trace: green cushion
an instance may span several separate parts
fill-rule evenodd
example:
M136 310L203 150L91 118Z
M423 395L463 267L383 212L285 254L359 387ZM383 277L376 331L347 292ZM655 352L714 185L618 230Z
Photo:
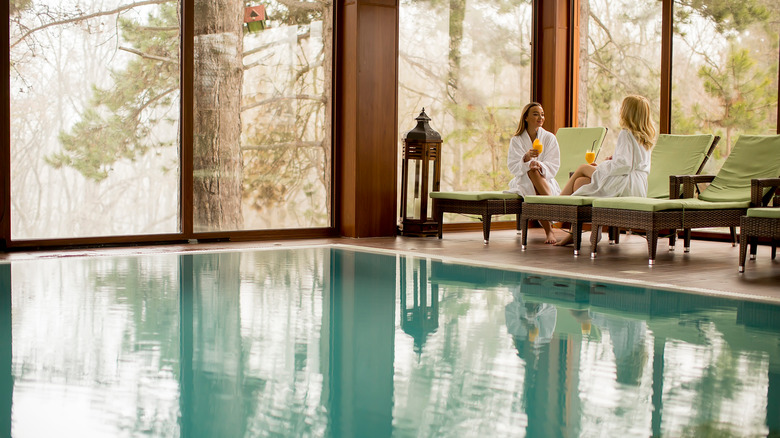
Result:
M453 191L449 192L430 192L430 198L435 199L448 199L470 201L477 201L493 199L500 200L522 199L520 195L513 193L509 193L501 191Z
M555 135L559 145L560 153L560 165L559 170L555 177L561 187L565 185L569 178L569 173L575 171L580 164L586 163L585 158L585 153L593 147L594 152L598 152L602 144L607 132L607 128L603 127L563 127L558 129Z
M598 198L593 201L593 208L608 208L625 210L650 211L678 210L682 208L682 204L678 200L660 199L637 197L615 197L613 198Z
M780 135L743 135L739 136L730 154L726 159L712 183L700 194L699 198L708 201L743 201L751 199L751 179L758 178L768 178L780 176Z
M712 202L695 199L660 199L637 197L617 197L613 198L598 198L593 201L593 208L609 208L629 210L648 211L689 210L706 210L735 209L748 208L750 201Z
M524 203L529 204L542 204L567 205L580 206L591 205L594 199L597 198L586 196L551 196L529 195L524 198Z
M714 135L709 134L703 135L680 135L660 134L652 151L651 162L651 168L648 178L647 198L667 198L669 194L669 175L691 175L696 173L704 159L708 150L714 139Z
M747 210L747 216L752 217L767 218L780 219L780 208L773 208L769 207L763 208L751 208Z
M708 210L731 209L735 209L748 208L750 204L750 201L729 201L715 202L705 201L698 199L679 199L674 201L676 201L682 204L683 209L694 210Z

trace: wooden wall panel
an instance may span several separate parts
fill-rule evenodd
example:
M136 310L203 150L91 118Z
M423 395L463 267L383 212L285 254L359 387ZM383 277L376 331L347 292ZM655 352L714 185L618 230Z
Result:
M398 5L395 0L347 1L340 16L339 53L337 58L338 84L336 98L339 117L336 134L337 177L339 200L336 222L340 235L348 237L369 237L392 236L396 234L397 174L397 51Z
M659 133L664 134L671 133L671 104L672 82L672 52L673 30L673 6L671 0L665 0L662 5L662 45L661 58L660 111L660 120Z
M0 249L6 248L6 244L10 239L10 189L10 115L10 76L6 74L4 81L5 83L0 92L0 101L3 108L0 124ZM10 40L9 33L9 16L10 4L7 0L0 4L0 11L3 17L3 21L0 27L0 45L2 52L0 63L4 72L10 72L9 47Z
M356 207L354 194L356 185L357 127L357 84L356 80L357 74L356 56L357 38L357 3L351 0L340 9L337 42L337 57L334 63L337 81L334 90L334 101L336 105L336 113L334 142L335 158L334 162L337 192L335 207L335 224L341 236L355 236L356 230Z
M532 62L534 73L534 88L533 95L535 100L541 103L545 111L545 129L554 133L559 127L572 126L572 98L569 77L573 72L570 64L573 60L570 54L572 40L570 36L572 30L570 21L572 2L568 0L539 0L535 2L537 14L534 43L536 48Z

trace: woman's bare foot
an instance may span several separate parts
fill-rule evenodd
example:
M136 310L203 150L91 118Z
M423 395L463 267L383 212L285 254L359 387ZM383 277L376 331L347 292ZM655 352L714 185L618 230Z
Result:
M565 238L562 240L556 243L555 242L555 246L565 246L573 243L573 238L571 234L567 234Z
M548 230L550 231L546 231L546 238L544 243L547 244L556 244L557 240L552 231L553 230Z

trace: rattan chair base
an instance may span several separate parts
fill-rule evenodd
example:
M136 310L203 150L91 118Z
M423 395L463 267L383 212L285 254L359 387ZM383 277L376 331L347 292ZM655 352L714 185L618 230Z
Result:
M776 257L777 242L780 241L780 219L774 218L751 217L743 216L740 223L740 243L739 266L739 272L744 272L746 255L749 247L750 250L751 260L754 260L756 255L758 238L767 238L771 240L771 257L774 261Z
M444 213L468 214L477 215L481 217L483 228L483 235L484 243L488 243L490 234L491 218L494 215L500 215L515 214L518 222L517 229L519 229L520 214L523 207L523 201L521 198L517 199L491 199L474 201L470 200L462 200L433 198L433 210L434 218L438 223L438 238L441 239L443 235L443 217Z
M530 220L542 220L566 222L570 222L573 241L574 255L578 255L581 248L581 238L583 223L591 222L591 217L592 205L578 206L554 204L536 204L526 203L524 206L518 222L522 237L521 249L525 250L527 246L527 236L528 224Z
M646 231L649 264L654 264L657 251L657 243L660 232L666 230L671 230L669 241L670 247L674 247L678 230L684 230L684 238L686 253L690 247L692 228L725 227L732 227L732 243L734 239L734 232L733 227L740 226L740 219L746 212L747 208L742 209L710 210L679 210L648 212L643 211L607 208L593 208L591 222L594 230L601 226L636 229ZM595 258L597 254L597 246L596 233L592 233L591 240L591 257Z

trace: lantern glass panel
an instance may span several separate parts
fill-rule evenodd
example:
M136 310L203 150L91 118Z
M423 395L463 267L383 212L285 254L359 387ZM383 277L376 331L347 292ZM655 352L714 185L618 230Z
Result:
M422 164L420 160L410 160L409 165L409 173L407 181L406 218L413 219L420 219L421 210L422 176Z
M428 160L428 179L427 183L425 187L427 200L427 220L433 220L433 212L432 203L430 195L435 183L435 170L436 162L433 160Z

